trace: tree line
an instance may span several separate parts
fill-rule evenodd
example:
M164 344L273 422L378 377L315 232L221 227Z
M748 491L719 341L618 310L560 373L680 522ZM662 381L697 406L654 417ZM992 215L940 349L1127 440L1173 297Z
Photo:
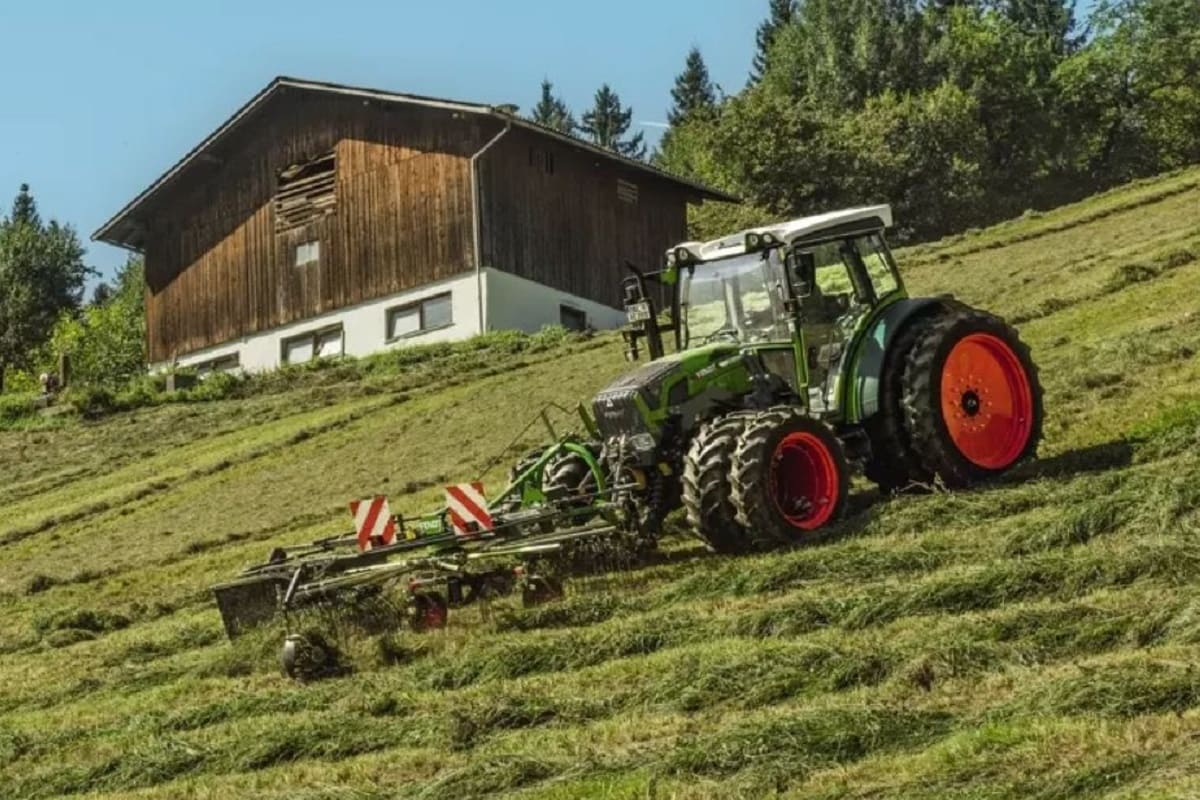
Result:
M97 274L84 261L85 251L72 225L43 220L28 185L21 186L9 213L0 220L0 393L8 387L29 392L37 387L36 373L53 370L59 353L71 353L73 376L85 383L119 384L144 371L143 269L141 259L131 259L117 273L113 286L102 282L95 287L90 304L83 301L86 278ZM9 387L10 376L14 376L17 386Z
M729 96L713 85L700 51L693 47L673 85L666 135L649 159L664 170L709 183L746 199L744 208L708 206L692 218L697 235L714 234L727 227L870 202L891 202L897 209L901 238L925 239L1071 201L1119 183L1200 161L1200 0L1103 0L1082 20L1072 0L770 0L768 14L756 31L755 51L746 86ZM580 125L546 80L531 119L636 157L646 150L640 140L625 139L631 113L608 86L602 87Z

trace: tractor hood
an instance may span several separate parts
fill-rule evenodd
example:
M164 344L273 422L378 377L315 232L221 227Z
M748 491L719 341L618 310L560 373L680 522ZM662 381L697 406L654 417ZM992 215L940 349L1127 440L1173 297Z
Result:
M651 432L657 427L656 420L667 407L683 405L689 398L689 379L716 362L738 352L739 347L729 344L714 344L667 355L622 375L598 393L593 400L593 413L600 432L606 438L622 434Z

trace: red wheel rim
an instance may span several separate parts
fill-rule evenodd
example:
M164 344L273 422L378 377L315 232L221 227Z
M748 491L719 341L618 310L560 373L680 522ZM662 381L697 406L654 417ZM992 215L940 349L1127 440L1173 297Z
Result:
M431 630L444 628L448 620L448 610L444 605L430 599L419 612L420 628L423 630Z
M963 457L975 465L989 469L1004 469L1018 459L1025 450L1033 429L1033 394L1025 368L1009 344L993 334L975 333L964 337L954 345L944 364L941 382L941 410L949 436Z
M771 486L776 507L789 524L800 530L813 530L828 522L835 510L840 487L840 478L835 458L820 436L806 432L793 432L785 436L776 447L771 466Z

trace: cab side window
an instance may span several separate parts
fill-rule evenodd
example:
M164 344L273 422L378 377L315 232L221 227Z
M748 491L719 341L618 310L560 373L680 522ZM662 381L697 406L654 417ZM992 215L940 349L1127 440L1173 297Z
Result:
M849 265L844 255L842 243L834 241L814 246L797 255L804 271L810 273L811 294L801 302L807 320L819 323L831 323L846 313L855 302L855 289Z
M876 297L881 298L898 288L898 284L891 260L880 234L873 234L868 236L861 237L856 240L857 249L865 267Z

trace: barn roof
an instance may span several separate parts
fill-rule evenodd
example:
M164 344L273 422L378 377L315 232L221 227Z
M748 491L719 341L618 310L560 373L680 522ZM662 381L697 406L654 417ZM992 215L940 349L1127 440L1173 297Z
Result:
M458 101L280 76L273 80L202 141L92 234L92 239L138 250L142 243L142 229L137 215L165 187L181 176L194 164L212 158L211 152L236 128L250 118L272 98L284 90L296 90L361 98L381 102L413 105L491 117L560 141L609 161L615 162L690 189L702 198L733 202L740 201L736 197L692 180L682 178L656 168L645 162L625 157L614 152L515 115L496 106Z

